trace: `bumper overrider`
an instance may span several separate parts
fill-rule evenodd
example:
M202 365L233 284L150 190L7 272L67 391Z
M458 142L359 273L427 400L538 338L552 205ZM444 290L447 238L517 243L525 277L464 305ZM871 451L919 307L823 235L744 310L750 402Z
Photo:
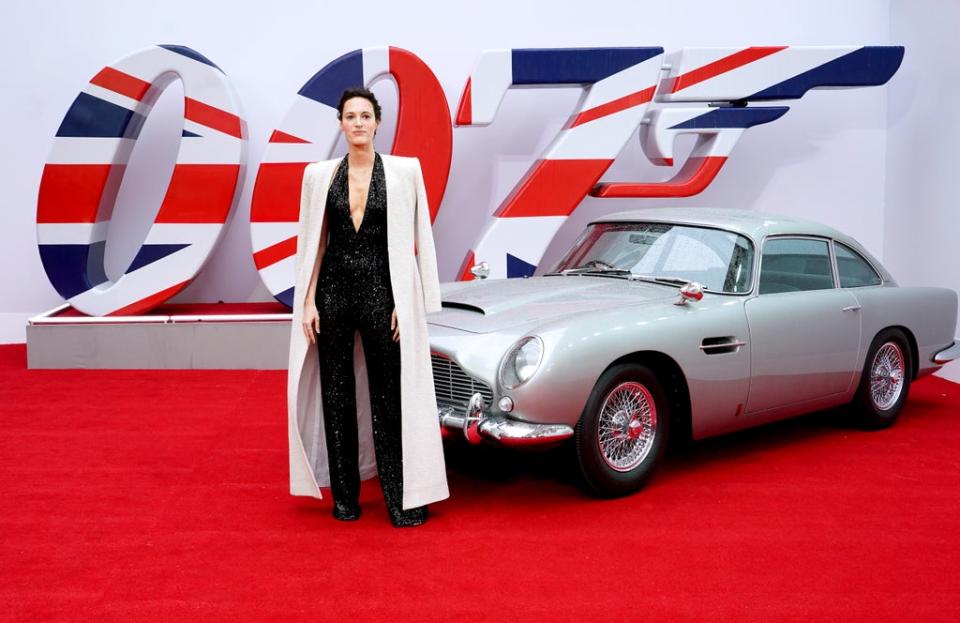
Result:
M509 447L539 446L561 442L573 435L573 428L563 424L539 424L510 419L501 415L485 413L483 397L479 392L471 396L464 415L457 414L453 407L445 406L438 408L438 415L442 432L445 437L455 435L459 432L471 444L475 445L486 439Z
M960 338L954 340L950 346L934 354L933 359L932 357L933 362L939 365L944 365L960 358Z

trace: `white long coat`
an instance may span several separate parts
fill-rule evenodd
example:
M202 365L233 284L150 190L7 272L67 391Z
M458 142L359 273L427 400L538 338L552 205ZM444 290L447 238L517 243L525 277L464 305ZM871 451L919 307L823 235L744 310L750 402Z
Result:
M448 491L433 381L425 313L440 310L439 283L430 216L420 163L418 159L381 155L386 180L388 259L400 333L403 479L403 508L412 508L447 498ZM339 159L309 164L304 171L297 242L296 276L288 372L288 417L290 484L290 494L322 498L319 487L329 485L329 472L323 422L317 347L309 342L302 331L302 320L305 298L317 253L329 185ZM360 338L359 333L355 335L354 363L356 379L361 478L366 479L376 474L366 370Z

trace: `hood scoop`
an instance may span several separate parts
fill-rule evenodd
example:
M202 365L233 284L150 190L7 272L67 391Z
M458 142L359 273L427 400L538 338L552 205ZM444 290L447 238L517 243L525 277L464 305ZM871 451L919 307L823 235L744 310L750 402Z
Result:
M471 304L453 301L441 301L441 307L444 308L456 309L479 313L485 315L486 312L480 307Z

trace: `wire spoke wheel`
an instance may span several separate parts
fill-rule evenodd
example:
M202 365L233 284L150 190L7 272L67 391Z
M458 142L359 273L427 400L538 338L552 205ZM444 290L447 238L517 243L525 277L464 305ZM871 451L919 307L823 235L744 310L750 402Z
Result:
M877 351L870 368L870 397L875 407L880 410L887 410L897 403L904 388L905 365L903 352L895 342L890 341L883 344Z
M600 410L597 431L597 440L601 456L606 464L612 469L619 472L626 472L635 468L643 462L651 451L657 431L657 407L652 395L646 386L633 380L616 385L607 395Z
M855 421L861 427L867 430L879 430L891 426L898 418L904 407L914 375L914 360L916 352L906 334L898 328L890 328L882 331L874 337L865 359L859 386L852 403L856 410Z
M589 494L606 499L631 494L639 490L647 481L660 461L665 448L671 422L671 408L661 379L647 366L633 362L625 362L610 367L598 378L575 428L574 446L580 471L580 483Z

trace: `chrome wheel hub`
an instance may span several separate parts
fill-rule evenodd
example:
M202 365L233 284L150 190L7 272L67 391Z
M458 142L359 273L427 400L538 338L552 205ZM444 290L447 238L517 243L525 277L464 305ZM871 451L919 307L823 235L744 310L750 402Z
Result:
M905 369L903 352L895 342L886 342L878 350L875 356L870 369L870 391L871 399L875 407L880 410L890 409L899 399L903 390Z
M607 395L601 407L598 425L598 444L601 455L608 466L616 471L625 472L634 469L647 457L653 444L657 426L657 412L653 398L649 391L643 384L635 382L625 382L613 388Z

